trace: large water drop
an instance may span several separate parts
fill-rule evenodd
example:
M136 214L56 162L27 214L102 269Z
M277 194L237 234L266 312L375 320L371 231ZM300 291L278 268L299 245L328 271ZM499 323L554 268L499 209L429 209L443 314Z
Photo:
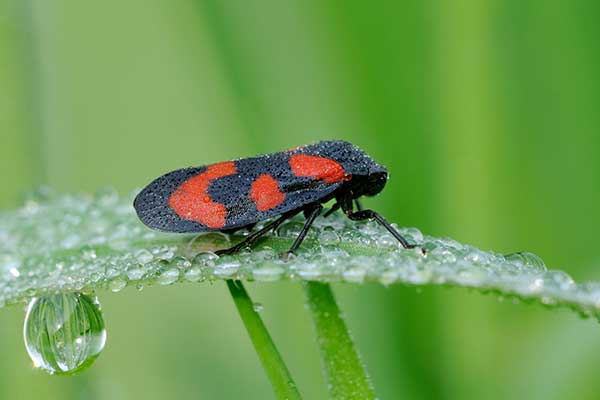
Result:
M106 332L100 306L97 300L80 293L52 295L33 299L28 306L24 326L24 338L27 351L35 366L42 369L51 374L63 374L67 375L79 372L90 366L103 350L106 339Z

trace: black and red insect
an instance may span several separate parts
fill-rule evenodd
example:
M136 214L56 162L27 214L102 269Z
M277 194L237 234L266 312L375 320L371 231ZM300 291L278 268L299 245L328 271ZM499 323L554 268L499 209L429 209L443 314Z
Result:
M388 176L386 169L357 147L345 141L322 141L317 143L280 152L193 168L180 169L166 174L153 181L139 193L134 202L134 206L139 217L144 224L151 228L163 231L178 232L234 231L243 228L250 228L259 221L277 217L233 247L217 251L217 254L232 254L253 243L262 236L302 211L306 219L305 225L288 252L293 252L299 247L315 219L323 210L322 204L335 199L334 205L323 215L327 216L340 208L350 220L374 219L382 225L406 248L414 248L376 211L361 209L358 200L361 196L372 196L378 194L385 186Z

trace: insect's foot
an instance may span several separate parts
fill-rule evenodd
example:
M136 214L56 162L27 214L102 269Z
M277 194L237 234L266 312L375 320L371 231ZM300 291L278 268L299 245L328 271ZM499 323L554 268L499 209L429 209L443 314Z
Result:
M232 255L238 252L240 250L234 247L232 248L218 250L214 252L217 256L228 255Z
M286 251L279 254L280 258L284 260L288 260L296 255L295 254L293 251Z
M419 248L423 256L427 255L427 250L423 247L413 244L409 244L405 246L406 249L410 249Z

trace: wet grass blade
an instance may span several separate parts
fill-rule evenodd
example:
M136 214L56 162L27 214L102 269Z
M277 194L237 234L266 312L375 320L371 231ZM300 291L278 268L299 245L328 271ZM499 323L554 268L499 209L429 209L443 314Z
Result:
M242 320L245 326L275 393L278 399L287 399L292 400L301 398L300 394L292 377L269 334L262 320L258 314L254 309L254 305L247 293L241 281L226 280L226 283Z
M283 260L278 253L288 249L304 223L299 219L294 219L281 226L275 235L270 235L252 251L245 251L233 256L218 257L212 252L243 239L242 235L229 236L218 232L200 235L169 234L152 231L139 222L132 207L132 196L122 197L111 191L102 191L95 195L70 195L56 196L44 189L28 200L21 209L0 213L0 306L28 300L40 295L88 290L109 289L116 292L127 286L179 283L221 279L272 281L285 279L352 283L377 282L386 285L401 283L412 285L440 285L470 288L538 302L550 307L566 306L585 316L599 316L600 282L576 283L566 272L548 269L539 257L525 252L506 255L484 250L449 239L424 236L416 228L399 228L400 232L411 241L428 249L425 256L417 249L405 250L383 229L373 222L356 223L338 215L318 219L295 257Z
M316 282L305 282L304 289L316 332L317 342L320 350L323 367L331 399L362 399L367 400L376 398L374 389L358 354L329 284Z

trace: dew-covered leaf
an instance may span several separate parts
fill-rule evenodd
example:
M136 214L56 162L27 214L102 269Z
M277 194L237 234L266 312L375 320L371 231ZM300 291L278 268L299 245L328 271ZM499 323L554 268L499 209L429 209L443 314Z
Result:
M288 248L302 226L302 219L295 219L283 225L254 248L233 256L217 257L212 251L230 246L243 238L242 232L231 236L218 233L195 235L168 234L152 231L139 222L132 207L132 196L120 197L109 189L93 196L79 195L54 196L43 192L25 203L19 210L0 213L0 305L10 304L47 294L104 289L119 291L127 286L167 285L179 282L197 282L219 279L236 279L260 281L276 281L286 279L353 283L376 282L386 285L401 283L412 285L442 285L475 288L481 291L536 300L546 305L570 307L585 316L600 315L600 283L575 283L564 271L548 270L540 258L530 253L518 253L507 255L486 251L448 239L425 236L416 228L399 228L409 241L424 246L428 253L424 256L419 249L405 250L383 229L374 222L356 223L338 215L318 219L297 254L285 259L279 254Z

